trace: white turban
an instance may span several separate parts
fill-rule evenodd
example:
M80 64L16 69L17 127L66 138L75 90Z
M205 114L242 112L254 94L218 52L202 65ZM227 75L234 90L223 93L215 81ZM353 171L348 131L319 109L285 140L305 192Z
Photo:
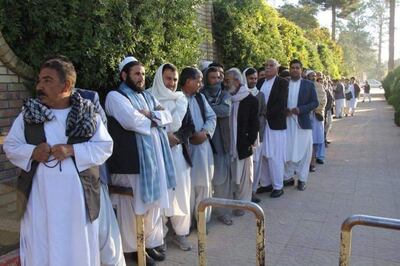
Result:
M127 65L127 64L132 62L136 62L138 61L135 57L131 56L129 56L125 58L119 63L119 70L120 74L125 65Z

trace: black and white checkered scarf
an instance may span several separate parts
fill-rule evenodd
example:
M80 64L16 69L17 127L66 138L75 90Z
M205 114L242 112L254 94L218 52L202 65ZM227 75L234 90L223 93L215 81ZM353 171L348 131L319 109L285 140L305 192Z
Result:
M66 136L71 137L93 137L97 127L95 106L88 100L81 97L79 93L74 92L71 96L70 100L71 102L71 109L68 115L66 125ZM26 123L33 124L39 124L54 119L54 115L50 109L44 105L37 99L30 98L24 101L22 109L24 120Z

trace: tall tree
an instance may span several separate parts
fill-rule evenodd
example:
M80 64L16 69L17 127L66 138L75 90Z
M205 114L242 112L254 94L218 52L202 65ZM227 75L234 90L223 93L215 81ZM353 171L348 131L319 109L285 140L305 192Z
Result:
M394 49L395 35L394 37L395 31L395 14L396 4L396 0L389 0L390 11L389 24L389 51L388 70L390 71L394 69Z
M389 12L388 11L388 0L368 0L367 5L370 11L370 15L369 17L371 24L370 26L373 26L374 31L370 33L372 33L377 40L376 44L378 48L378 56L376 65L375 70L376 75L379 79L383 77L386 71L387 67L383 65L382 60L382 54L383 44L386 39L385 37L387 33L388 25ZM375 29L379 29L376 33Z
M314 5L304 5L298 6L300 5L285 4L278 9L282 16L298 25L300 28L305 29L313 29L319 27L319 24L317 18L316 20L317 11L318 13L318 8Z
M363 5L348 19L346 28L341 31L338 42L343 48L344 54L344 66L346 74L362 78L364 73L371 77L376 78L375 68L376 64L376 53L373 48L374 44L370 33L366 29L370 22L369 17L365 15L367 9L366 5Z
M341 18L347 18L350 14L356 10L360 2L360 0L300 0L300 3L303 4L313 5L317 5L321 7L325 10L331 9L332 19L332 24L331 28L332 34L332 39L335 40L336 36L336 20L338 17Z

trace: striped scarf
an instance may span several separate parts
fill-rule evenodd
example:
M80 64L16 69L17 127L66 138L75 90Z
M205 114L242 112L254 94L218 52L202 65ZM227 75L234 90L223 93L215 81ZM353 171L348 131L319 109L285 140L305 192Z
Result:
M66 136L71 137L83 137L85 138L93 136L97 128L96 115L96 111L94 105L88 100L81 97L79 93L74 92L70 97L71 109L68 115L66 123ZM53 120L55 116L49 108L44 105L37 99L30 98L25 100L22 109L24 121L29 124L41 124Z

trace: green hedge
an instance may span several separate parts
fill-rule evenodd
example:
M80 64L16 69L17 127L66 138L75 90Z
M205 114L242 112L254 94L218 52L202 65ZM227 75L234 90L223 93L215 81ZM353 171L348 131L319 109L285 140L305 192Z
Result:
M5 0L0 2L0 28L5 38L17 55L26 62L37 69L40 63L46 55L61 54L68 56L74 63L78 71L77 87L87 87L97 90L113 87L118 79L117 68L119 62L126 54L132 54L145 63L151 75L162 62L169 61L180 67L191 64L200 58L200 45L203 35L197 24L197 17L196 8L203 0L152 0L148 1L118 0L93 0L89 1L75 0L62 1L40 0L33 1L19 0Z
M229 67L234 66L242 68L249 66L259 66L263 64L267 58L272 57L276 59L283 65L287 65L294 58L300 59L305 67L321 71L335 78L340 77L340 66L343 57L341 49L337 44L330 40L329 32L324 29L318 29L306 32L291 22L281 17L277 11L268 5L262 0L233 0L229 1L223 0L214 0L214 4L215 20L213 25L214 35L222 63Z
M394 107L395 111L394 119L396 125L400 126L400 67L397 67L397 68L390 72L388 74L382 82L382 85L385 91L385 97L388 101L388 103L392 105Z

